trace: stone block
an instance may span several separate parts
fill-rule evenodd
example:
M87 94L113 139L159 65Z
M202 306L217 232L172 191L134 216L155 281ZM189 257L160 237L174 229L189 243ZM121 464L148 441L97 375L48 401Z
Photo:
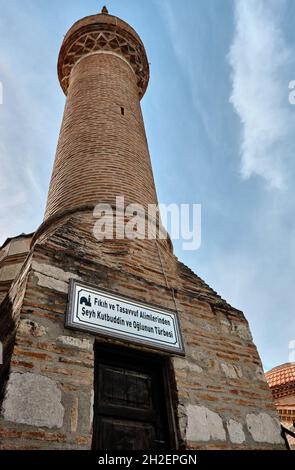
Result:
M243 429L243 425L240 423L231 419L227 422L227 427L230 439L232 443L236 444L240 444L244 442L245 440L245 435Z
M188 421L187 424L186 437L188 441L196 441L194 442L202 441L217 440L226 441L226 435L222 420L220 416L216 413L210 410L204 406L188 405L186 409Z
M253 439L257 442L264 442L274 444L278 444L283 442L282 438L280 434L281 430L279 421L266 413L261 413L257 414L251 413L246 416L246 420L248 429Z
M56 383L47 377L41 375L30 373L12 373L9 378L6 394L3 405L3 417L8 421L40 427L54 428L53 427L61 428L63 424L64 408L61 402L61 392Z

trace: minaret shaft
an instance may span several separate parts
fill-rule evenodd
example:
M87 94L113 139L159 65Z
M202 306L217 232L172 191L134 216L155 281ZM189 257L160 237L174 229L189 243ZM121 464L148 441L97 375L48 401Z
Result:
M61 211L87 204L106 203L115 204L115 198L120 195L125 197L125 204L139 203L147 210L148 204L156 204L157 200L146 136L140 105L136 76L128 62L123 58L110 51L100 51L82 57L72 68L67 94L67 98L48 198L45 219Z

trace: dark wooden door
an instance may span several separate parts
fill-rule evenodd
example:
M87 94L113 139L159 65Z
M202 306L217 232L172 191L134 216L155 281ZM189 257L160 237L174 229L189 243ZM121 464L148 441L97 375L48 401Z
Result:
M95 360L95 387L93 448L97 450L163 450L171 448L168 426L167 413L164 390L163 363L152 357L138 355L136 351L128 352L105 350L97 348Z

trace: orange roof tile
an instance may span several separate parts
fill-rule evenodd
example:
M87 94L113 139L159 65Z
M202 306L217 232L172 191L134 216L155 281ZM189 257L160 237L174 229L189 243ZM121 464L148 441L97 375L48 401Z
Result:
M286 363L278 366L272 369L265 374L266 378L267 381L270 387L270 388L277 387L281 386L285 384L289 384L293 382L295 383L295 362L291 363Z

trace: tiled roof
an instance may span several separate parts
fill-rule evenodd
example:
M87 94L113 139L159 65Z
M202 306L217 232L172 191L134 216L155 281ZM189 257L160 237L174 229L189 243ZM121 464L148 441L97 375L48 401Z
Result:
M277 387L281 386L285 384L289 384L293 382L295 383L295 362L291 363L286 363L276 367L267 372L265 375L270 388Z

